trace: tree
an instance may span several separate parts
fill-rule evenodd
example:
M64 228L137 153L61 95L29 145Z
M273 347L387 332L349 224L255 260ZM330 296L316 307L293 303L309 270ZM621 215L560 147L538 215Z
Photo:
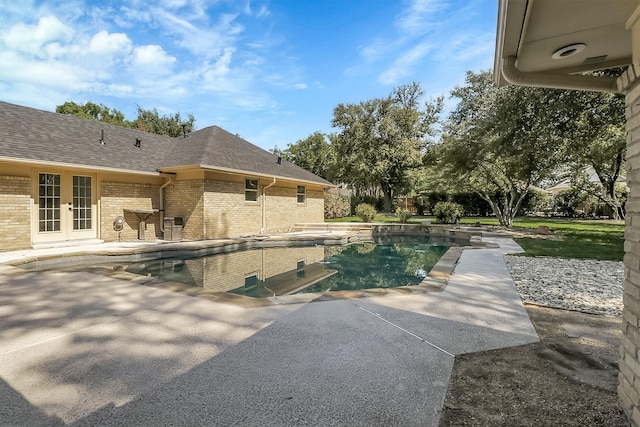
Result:
M70 101L68 101L63 104L56 107L56 112L58 113L71 115L88 119L92 119L111 124L129 128L133 127L132 123L126 120L123 113L118 110L110 108L102 104L96 104L90 101L83 105Z
M195 119L193 115L189 114L186 120L182 119L179 112L172 115L159 116L157 109L146 110L138 106L137 109L138 115L137 119L133 121L133 126L138 129L147 132L174 137L182 136L185 130L190 131L194 129L194 125ZM183 130L183 125L187 126Z
M514 218L531 187L552 176L566 157L566 132L572 117L566 114L567 109L556 108L567 103L567 91L511 86L498 88L493 82L489 71L479 73L467 72L465 85L454 89L451 95L461 100L450 116L444 132L436 163L442 177L475 192L488 203L501 225L511 226Z
M609 206L615 219L623 219L626 215L620 199L621 187L617 182L624 173L624 165L626 153L625 103L623 95L591 92L574 92L572 102L569 106L575 113L575 117L571 124L571 182L573 186L595 197ZM593 168L600 182L595 182L588 177L587 172L589 168Z
M183 129L182 125L185 124L188 131L194 130L195 117L189 113L187 120L183 120L179 113L160 117L156 109L146 110L138 106L137 109L138 117L133 121L126 120L123 113L118 110L110 108L102 104L96 104L89 101L85 104L78 104L69 100L63 104L56 107L56 112L99 121L128 128L134 128L147 132L175 137L183 135Z
M281 150L275 147L272 152L293 163L302 168L330 181L334 178L334 158L331 146L321 132L314 132L306 138L298 141L292 144L287 144L287 149Z
M442 97L420 104L424 93L416 82L393 89L390 95L385 98L378 98L355 104L339 104L334 110L333 126L340 128L340 132L331 136L331 141L337 161L337 178L352 185L358 190L374 187L380 188L384 196L384 207L386 212L391 212L394 197L406 184L408 172L421 166L424 153L430 141L429 137L434 135L439 113L442 111L443 101Z

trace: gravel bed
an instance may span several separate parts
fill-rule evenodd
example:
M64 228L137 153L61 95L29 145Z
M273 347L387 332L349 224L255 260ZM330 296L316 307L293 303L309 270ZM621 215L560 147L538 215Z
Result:
M622 298L623 294L624 267L622 262L612 261L584 260L541 257L505 256L506 262L517 289L523 301L539 304L550 307L573 310L595 314L621 315L623 306Z

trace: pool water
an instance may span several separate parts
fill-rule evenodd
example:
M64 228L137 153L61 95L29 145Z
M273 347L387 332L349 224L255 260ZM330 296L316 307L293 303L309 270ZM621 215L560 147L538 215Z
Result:
M214 292L228 292L245 296L259 298L305 293L324 292L419 285L450 246L459 246L461 242L451 239L432 237L414 237L401 236L393 238L377 239L340 246L306 246L265 248L218 254L195 258L186 257L157 259L134 262L114 262L97 265L75 266L74 270L82 269L109 272L126 272L134 277L143 276L151 278L151 285L161 282L175 282L189 287L194 286Z

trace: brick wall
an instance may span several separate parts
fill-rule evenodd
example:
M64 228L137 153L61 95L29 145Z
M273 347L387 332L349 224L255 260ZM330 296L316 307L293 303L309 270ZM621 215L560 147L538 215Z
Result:
M630 191L626 205L625 250L624 265L625 263L624 304L622 326L623 333L619 365L620 372L618 392L624 409L634 425L640 426L640 353L640 212L640 80L636 80L626 94L627 136L627 181Z
M261 207L259 203L251 202L245 202L244 182L214 181L208 179L205 183L205 220L207 238L213 238L234 237L259 234L261 227Z
M266 226L265 233L270 233L287 232L294 223L315 222L324 222L324 195L323 191L314 191L307 189L306 194L306 200L304 204L297 204L297 188L291 188L273 187L266 190Z
M0 251L4 251L31 248L31 180L27 177L0 176L0 229L2 233L0 240Z
M188 240L198 240L206 238L205 222L204 217L204 182L201 180L188 180L184 181L176 181L164 189L165 216L183 217L183 239Z
M214 239L254 235L260 234L262 227L262 196L258 202L245 202L244 180L238 182L207 179L178 181L164 188L166 216L182 217L184 225L183 236L184 240ZM265 209L266 217L266 233L271 233L287 231L297 222L322 222L324 213L324 196L322 191L308 191L305 205L297 205L296 188L273 187L268 189Z
M100 201L101 205L100 216L101 238L106 241L118 241L118 233L113 228L113 222L117 216L121 216L125 218L124 228L120 233L121 240L126 241L138 240L138 229L139 221L136 215L129 212L125 213L123 209L159 209L159 185L112 182L102 182L100 189ZM159 225L159 214L154 214L146 220L146 240L155 240L162 237Z

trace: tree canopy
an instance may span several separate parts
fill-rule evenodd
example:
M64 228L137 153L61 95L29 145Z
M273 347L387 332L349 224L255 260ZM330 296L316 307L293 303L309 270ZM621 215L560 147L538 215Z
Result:
M276 147L272 150L274 153L295 164L317 175L330 181L334 179L334 167L335 163L332 148L323 133L316 131L304 139L300 140L293 144L289 143L286 149L281 150Z
M376 98L356 104L339 104L334 110L333 126L339 128L340 132L331 136L331 142L337 162L336 176L341 181L350 184L358 191L374 186L379 187L383 192L385 210L391 212L394 196L406 187L408 172L421 166L423 156L430 141L429 137L435 135L435 127L444 103L441 97L421 103L424 92L416 82L395 88L390 95L384 98Z
M511 86L499 88L492 82L491 72L486 71L479 73L468 72L464 85L454 89L451 95L461 100L450 116L442 138L442 145L437 148L435 167L448 179L457 181L458 185L478 194L489 203L494 213L502 225L510 226L518 210L530 188L553 176L566 154L566 142L565 131L571 118L555 107L565 102L566 91Z
M190 113L185 120L178 114L160 116L156 109L146 110L137 105L137 111L138 115L136 119L132 121L127 120L122 112L116 109L110 108L102 104L96 104L90 101L84 104L78 104L72 101L68 101L63 104L56 107L56 113L67 114L88 119L92 119L123 127L141 130L147 132L174 137L182 135L183 131L182 125L186 124L188 132L194 129L195 118Z

